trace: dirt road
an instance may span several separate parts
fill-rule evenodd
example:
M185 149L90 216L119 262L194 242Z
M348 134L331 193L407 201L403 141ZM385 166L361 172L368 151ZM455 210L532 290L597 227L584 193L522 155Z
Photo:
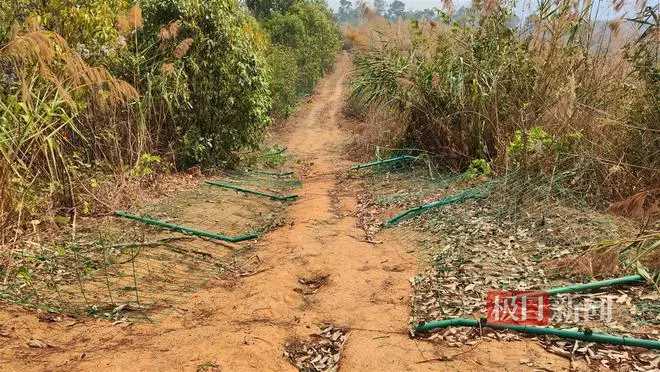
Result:
M45 323L26 313L0 311L0 325L11 326L11 335L0 349L0 370L191 370L214 365L224 371L262 370L267 371L296 370L283 355L287 340L307 337L318 330L319 323L330 323L350 331L341 359L341 369L348 371L381 370L522 370L521 359L534 359L537 365L554 371L570 367L566 360L547 353L534 342L484 342L474 349L448 361L420 362L431 358L458 354L462 349L442 348L431 343L409 338L407 326L409 314L410 278L415 274L417 260L384 236L382 245L364 242L364 233L356 227L351 212L356 204L357 182L338 185L338 175L353 164L342 155L347 136L341 129L341 111L345 78L350 69L349 56L341 55L333 72L320 82L316 93L287 124L288 133L277 141L286 146L300 161L303 185L299 199L289 208L288 219L293 222L269 233L259 242L258 253L262 269L258 274L230 281L214 280L192 296L161 324L136 324L124 327L111 325L106 321L93 321ZM303 294L294 289L301 287L299 279L325 277L328 281L313 294ZM32 338L47 339L51 346L43 349L26 347L26 342Z

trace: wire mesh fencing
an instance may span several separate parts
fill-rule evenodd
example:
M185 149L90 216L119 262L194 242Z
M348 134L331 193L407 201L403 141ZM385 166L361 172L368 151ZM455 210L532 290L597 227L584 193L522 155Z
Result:
M629 221L600 212L589 201L588 190L578 191L570 187L570 174L530 174L515 172L489 179L467 175L431 176L424 167L413 166L396 172L374 172L365 175L366 184L375 204L382 208L381 220L392 222L382 229L376 239L391 239L419 258L418 273L412 281L410 324L412 328L421 323L448 318L481 318L486 316L486 293L495 290L543 290L591 280L595 277L607 278L637 272L636 267L630 265L630 255L619 254L618 247L610 255L598 256L579 264L590 247L601 242L624 241L639 234L638 227ZM660 322L643 309L656 309L657 291L651 286L630 286L604 289L596 293L558 296L554 301L573 300L576 308L593 310L602 304L614 304L608 317L575 315L553 318L551 326L561 328L583 327L607 333L647 337L648 332L657 332ZM454 331L439 336L452 345L461 346L475 338L472 330ZM610 348L594 347L594 351L581 348L577 356L594 352L609 363L623 354ZM544 346L572 354L572 343L555 339ZM625 365L648 365L653 362L641 354L631 354ZM496 339L518 338L517 335L500 333L492 333ZM460 195L480 195L467 198Z
M108 218L102 225L80 226L71 239L37 244L17 254L18 268L0 284L0 301L15 304L32 309L40 309L47 313L100 317L116 321L128 320L157 322L163 319L190 294L196 291L209 280L238 269L246 262L254 248L252 239L235 243L184 234L126 219ZM281 224L288 202L205 184L201 185L159 202L129 209L130 213L175 225L230 236L258 236ZM292 175L281 177L265 174L247 173L218 178L221 182L236 183L277 193L286 193L300 184Z

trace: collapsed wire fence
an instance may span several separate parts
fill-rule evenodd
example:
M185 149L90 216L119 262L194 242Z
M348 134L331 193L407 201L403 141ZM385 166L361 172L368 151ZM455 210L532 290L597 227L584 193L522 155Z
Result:
M493 290L542 290L580 282L605 275L636 273L639 266L633 258L660 240L658 232L648 232L639 239L639 227L629 221L599 212L589 201L588 196L571 188L572 172L554 173L509 172L499 177L486 177L469 173L443 176L429 166L429 161L415 160L387 163L362 171L373 203L382 210L383 228L380 233L395 241L420 260L418 273L412 280L413 288L410 323L412 328L429 321L452 318L479 319L486 316L486 293ZM592 293L560 295L553 302L552 327L589 329L623 335L647 337L660 329L660 307L654 286L630 286L621 288L611 288ZM544 346L556 354L582 356L593 352L598 359L617 366L652 365L654 358L642 352L628 354L600 346L582 345L577 355L572 343L561 340L547 341ZM444 332L440 337L453 346L474 344L475 330ZM604 255L590 255L592 248L603 242L622 242ZM519 338L513 333L493 332L496 339ZM603 306L615 304L606 313ZM575 303L567 305L569 299ZM577 314L575 309L585 313Z
M0 301L55 314L101 317L116 321L123 320L157 322L163 319L188 295L202 287L208 280L248 265L255 259L253 239L276 227L282 222L287 202L233 189L222 188L209 184L203 184L154 204L132 208L125 213L182 228L165 229L122 218L112 218L81 225L70 240L30 243L15 255L15 269L4 273L0 287ZM291 172L263 171L231 174L216 181L266 193L286 195L301 184ZM195 234L176 234L188 230L208 232L210 236L246 237L235 242L209 238Z

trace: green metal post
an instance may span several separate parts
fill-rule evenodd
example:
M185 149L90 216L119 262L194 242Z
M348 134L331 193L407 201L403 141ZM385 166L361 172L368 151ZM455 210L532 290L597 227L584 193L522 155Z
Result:
M286 172L278 172L266 170L252 170L251 168L250 172L260 174L273 175L278 177L282 177L291 175L295 172L290 171Z
M483 194L469 190L456 194L448 196L435 202L420 206L415 207L405 211L385 221L383 225L386 227L391 226L399 222L403 219L411 214L418 213L422 211L437 207L444 205L460 202L471 199L481 199L486 197Z

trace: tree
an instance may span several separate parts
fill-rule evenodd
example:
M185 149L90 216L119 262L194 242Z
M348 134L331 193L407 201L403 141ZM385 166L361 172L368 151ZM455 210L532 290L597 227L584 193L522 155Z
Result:
M386 1L384 0L374 0L374 7L377 13L378 13L384 16L386 12Z
M357 17L357 10L353 8L353 3L349 0L340 0L340 6L338 12L338 19L343 22L353 22Z
M408 16L413 18L417 20L431 20L436 19L437 15L435 11L432 9L427 8L422 10L408 11L407 14Z
M405 12L405 3L399 0L394 0L390 5L388 12L388 17L392 20L398 19L399 18L403 16Z
M284 13L296 3L296 0L246 0L245 4L247 7L253 14L256 18L261 19L270 16L273 12L277 12Z

